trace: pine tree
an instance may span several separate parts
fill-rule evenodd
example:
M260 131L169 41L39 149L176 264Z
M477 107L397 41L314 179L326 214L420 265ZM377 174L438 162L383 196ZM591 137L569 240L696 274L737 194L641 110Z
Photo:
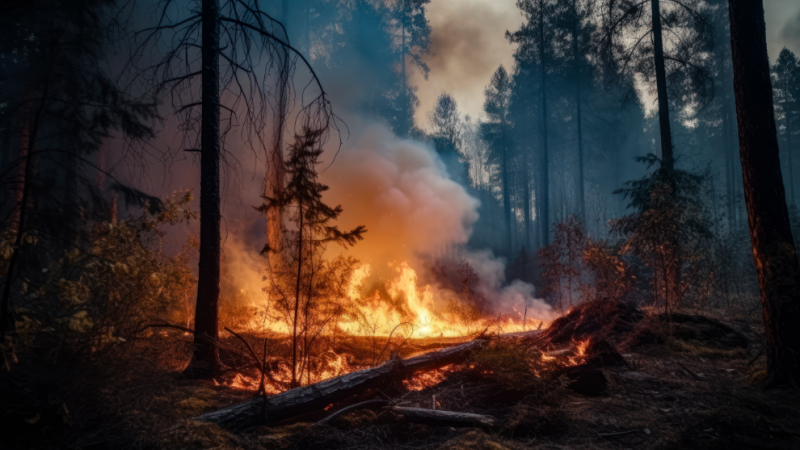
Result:
M256 209L266 214L275 209L286 211L289 221L295 225L294 231L283 229L284 240L283 247L285 267L271 267L270 272L273 277L272 288L278 296L290 301L292 308L290 312L292 331L292 386L299 386L298 367L299 326L302 313L300 305L311 305L315 299L311 288L321 269L321 258L328 243L336 243L345 247L350 246L363 239L363 234L367 231L365 226L359 226L349 231L340 231L337 226L329 224L337 219L343 210L341 206L330 207L322 201L322 195L329 187L318 182L317 168L323 150L320 144L324 130L313 130L306 128L302 135L297 135L294 144L290 147L286 169L288 180L286 187L274 197L264 197L265 203ZM268 244L263 248L263 254L277 251Z
M510 107L512 88L512 81L502 64L493 75L490 83L485 90L484 112L487 118L481 125L483 139L488 143L490 151L488 163L499 165L500 170L499 174L502 187L502 192L506 239L506 253L510 258L512 254L511 225L510 167L511 161L511 136ZM525 244L530 248L530 243L526 240Z
M399 43L398 55L400 59L401 74L396 109L398 117L396 121L395 132L402 137L408 137L413 127L413 115L419 101L413 89L408 80L408 63L418 68L426 80L430 70L423 58L430 53L430 28L426 14L426 6L431 0L397 0L391 8L390 15L395 22L395 36Z
M253 0L236 0L222 3L218 0L192 0L193 8L172 8L171 1L159 4L154 25L139 31L130 66L134 76L132 82L150 86L146 95L168 96L174 112L181 124L186 150L200 152L200 251L193 356L185 371L188 376L202 378L214 377L220 369L217 347L219 328L218 318L220 285L221 231L221 210L220 173L222 153L227 135L235 128L241 129L243 142L255 152L274 153L260 140L270 120L271 74L277 71L279 81L291 77L299 61L308 70L315 93L304 98L298 114L297 122L315 130L329 130L337 127L327 95L308 59L286 40L286 30L283 24L262 10L258 2ZM283 115L280 104L286 89L279 89L278 114ZM221 98L221 91L231 94Z
M550 208L549 204L550 194L549 169L550 159L549 151L548 117L548 75L554 47L550 41L553 37L553 17L554 3L549 0L518 0L517 5L522 12L526 20L521 29L507 35L511 42L519 44L515 57L519 64L534 63L538 70L536 76L539 89L539 128L540 143L538 164L539 168L538 184L536 189L538 233L540 245L548 245L550 232Z

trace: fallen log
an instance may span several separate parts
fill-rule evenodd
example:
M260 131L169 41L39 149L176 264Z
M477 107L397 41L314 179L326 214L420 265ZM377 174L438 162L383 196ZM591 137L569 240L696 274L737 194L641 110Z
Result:
M390 410L401 415L405 421L433 426L468 427L493 427L496 423L496 419L492 416L469 413L408 407L395 406Z
M386 388L396 381L420 371L429 371L464 360L469 352L485 344L486 339L477 339L466 343L402 360L391 360L377 367L354 372L332 378L310 385L289 390L271 397L256 397L242 403L201 415L196 420L213 423L230 430L239 430L280 421L321 409L333 403L344 400L353 395L374 388Z

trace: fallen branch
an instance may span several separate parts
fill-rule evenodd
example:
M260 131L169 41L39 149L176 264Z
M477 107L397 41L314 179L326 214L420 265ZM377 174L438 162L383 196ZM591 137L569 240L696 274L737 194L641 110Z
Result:
M433 426L470 427L493 427L497 423L496 419L492 416L460 412L427 409L411 407L402 407L396 406L391 408L392 411L401 415L405 421Z
M325 425L329 423L339 416L343 415L355 410L362 409L367 407L376 406L385 406L391 403L387 400L379 399L375 399L369 400L351 405L340 410L335 412L327 417L317 422L317 425Z
M705 380L696 374L681 363L677 362L678 365L682 368L684 372L691 376L695 381L705 381Z
M256 397L245 402L198 416L197 420L216 424L227 429L237 430L284 420L321 409L333 403L341 401L372 388L384 389L396 381L419 372L433 370L465 359L472 350L484 345L487 340L477 339L472 341L434 352L428 353L403 360L391 360L377 367L354 372L306 386L289 390L280 394L267 398L263 397Z

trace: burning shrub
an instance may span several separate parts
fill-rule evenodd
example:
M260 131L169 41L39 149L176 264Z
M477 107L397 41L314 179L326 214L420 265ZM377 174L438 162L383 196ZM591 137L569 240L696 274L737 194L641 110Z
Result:
M671 313L680 307L686 293L693 289L697 291L712 275L709 271L709 243L712 236L709 215L702 197L703 185L710 175L706 173L697 174L679 170L667 171L661 167L645 178L625 183L623 188L614 192L630 200L629 207L635 212L612 222L612 231L626 240L621 253L629 253L644 262L651 272L651 284L654 303L661 306L665 313ZM650 167L660 162L653 154L637 159Z
M453 294L448 298L445 309L447 315L463 327L469 327L479 322L488 312L488 301L475 290L481 279L468 261L462 257L440 258L434 261L429 271L435 283L448 292Z
M555 302L563 309L568 309L588 299L604 299L614 302L624 300L634 288L636 280L632 268L618 256L612 247L604 242L593 239L585 234L583 222L574 216L570 216L563 222L556 225L553 243L539 250L540 266L544 271L542 277L545 283L543 291L555 297Z
M341 256L331 260L324 259L327 243L337 243L345 247L354 245L367 230L363 225L344 232L329 223L338 218L342 211L341 206L331 207L322 202L322 194L329 188L318 182L317 166L323 150L320 142L324 130L311 130L306 128L290 148L286 169L289 179L287 185L272 197L264 197L265 203L256 209L266 214L277 211L289 213L288 220L295 225L295 230L289 230L281 222L281 242L267 242L262 253L269 254L269 283L266 289L269 301L273 303L276 316L286 323L291 332L291 386L298 386L305 372L310 383L313 363L312 349L324 331L332 329L343 312L347 297L348 284L357 262L354 258Z
M542 291L555 297L555 301L559 308L563 310L571 308L582 301L584 288L588 283L587 276L583 262L584 249L589 239L586 235L583 222L575 216L569 216L565 221L555 225L553 240L551 244L539 250L538 255L540 259L539 265L543 271L542 277L545 282L545 287Z

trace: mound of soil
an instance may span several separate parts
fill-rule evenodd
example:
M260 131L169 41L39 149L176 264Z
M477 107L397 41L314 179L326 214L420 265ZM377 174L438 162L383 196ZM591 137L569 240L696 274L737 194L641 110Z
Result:
M663 314L658 317L661 322L671 322L672 326L672 334L673 338L690 343L718 349L726 349L747 348L748 344L748 338L738 331L716 320L704 316L696 315L680 314L676 313L669 316Z
M591 300L574 307L564 316L554 321L542 336L542 341L547 344L558 345L593 338L619 339L635 330L639 322L643 319L644 315L638 307L630 303L604 300Z

